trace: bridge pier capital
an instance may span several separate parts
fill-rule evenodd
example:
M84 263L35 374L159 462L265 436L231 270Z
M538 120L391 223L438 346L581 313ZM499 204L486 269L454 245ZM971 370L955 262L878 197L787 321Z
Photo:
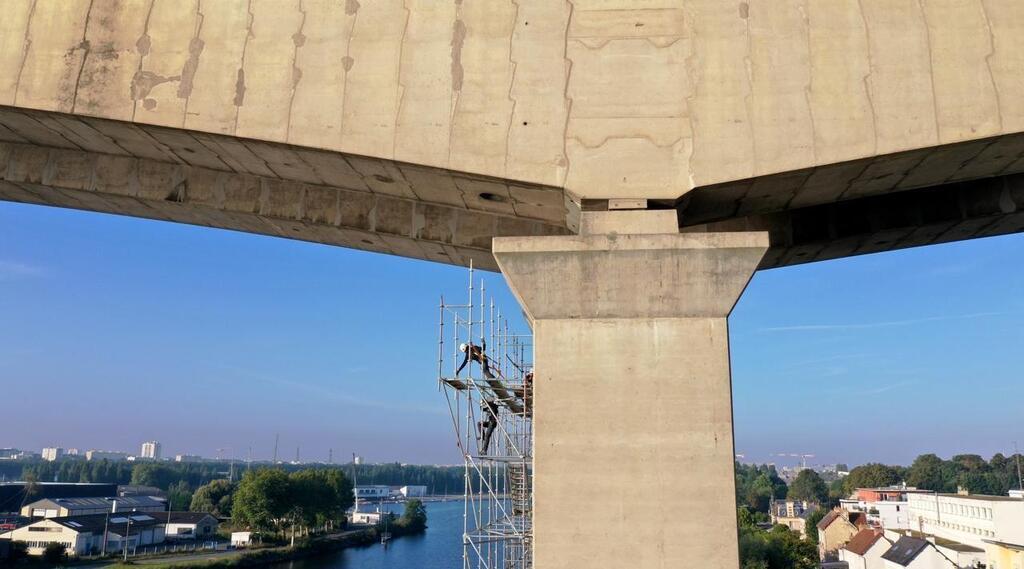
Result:
M738 567L731 395L727 318L768 247L767 233L677 233L673 211L585 212L578 236L496 238L493 255L532 323L535 343L534 472L534 566L538 569L581 567L636 568L661 567Z

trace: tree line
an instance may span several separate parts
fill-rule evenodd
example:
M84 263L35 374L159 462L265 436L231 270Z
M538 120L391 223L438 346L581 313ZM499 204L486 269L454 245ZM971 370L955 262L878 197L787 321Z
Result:
M786 498L811 501L829 506L838 505L839 499L849 496L858 488L882 487L905 482L908 486L945 493L954 493L961 487L974 494L1005 496L1011 490L1019 487L1017 460L1024 466L1024 456L1016 455L1006 456L997 453L988 461L975 454L956 455L947 460L932 454L924 454L917 457L909 467L876 463L864 464L850 470L847 476L827 481L814 471L804 469L788 486L778 475L775 466L736 464L736 503L753 511L767 513L770 500Z
M148 462L64 460L52 462L35 459L0 464L0 474L9 479L32 477L40 481L73 482L92 482L122 484L134 484L154 486L166 491L178 482L185 482L190 488L195 489L213 480L227 477L231 468L238 474L247 469L246 464L236 463L233 467L226 461L193 463L187 462ZM426 485L428 494L461 494L464 482L464 468L459 466L412 465L397 463L355 465L318 465L324 469L342 469L348 474L354 473L359 483L365 485ZM287 472L309 469L308 465L279 464L274 467Z
M291 529L293 543L297 531L315 528L328 528L344 524L346 510L354 504L353 487L351 481L340 469L318 468L295 471L290 473L278 468L261 468L246 472L230 497L232 518L232 525L262 531L274 531L280 534L286 526Z
M238 477L249 469L245 464L230 464L224 461L195 463L185 462L136 462L101 460L93 461L77 460L43 461L36 459L5 463L3 473L7 478L39 481L110 483L122 485L130 484L156 487L166 492L171 510L215 511L224 518L232 515L229 508L196 509L192 505L200 490L215 482L215 487L222 490L232 472ZM354 470L360 485L426 485L428 494L461 493L464 481L464 467L417 465L406 465L398 463L365 465L321 465L318 470L341 472L347 476ZM309 470L309 465L275 465L274 469L288 474ZM206 497L200 497L201 503L210 504ZM202 496L208 495L211 490L205 489ZM28 496L26 503L34 500L33 496Z

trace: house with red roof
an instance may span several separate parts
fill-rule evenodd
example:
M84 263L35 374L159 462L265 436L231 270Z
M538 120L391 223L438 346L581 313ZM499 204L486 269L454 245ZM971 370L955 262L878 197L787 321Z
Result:
M836 558L838 550L845 545L860 531L869 527L866 514L861 512L850 512L836 507L822 518L817 525L818 535L819 554L822 560L830 560Z
M884 569L885 564L882 557L892 544L884 535L880 529L863 529L853 536L847 544L838 550L838 557L840 561L846 561L849 569Z

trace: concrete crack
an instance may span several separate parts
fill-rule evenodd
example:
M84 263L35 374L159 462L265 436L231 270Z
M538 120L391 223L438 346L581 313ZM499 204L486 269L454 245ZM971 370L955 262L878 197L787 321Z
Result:
M811 129L811 141L812 159L814 164L818 164L817 155L817 133L814 115L813 98L813 54L811 36L811 25L805 2L796 7L802 18L805 28L806 45L807 49L807 69L808 73L807 84L804 90L805 98L805 102L808 108L808 113Z
M990 43L990 51L985 57L986 64L992 85L994 95L996 100L997 112L997 116L999 123L999 133L1003 132L1003 124L1001 95L995 78L991 60L994 56L996 51L996 39L992 23L985 5L985 0L979 0L979 6L989 35Z
M931 40L931 32L926 11L924 4L925 0L917 0L918 5L925 27L925 32L926 44L929 56L929 74L931 82L933 101L933 113L935 120L935 126L936 130L935 137L937 143L941 143L940 124L938 114L938 99L935 81L934 66L934 57Z
M138 104L138 101L147 94L152 87L165 81L160 81L151 83L142 96L137 96L140 91L139 84L143 77L143 67L145 58L149 54L151 47L151 42L148 32L151 17L156 0L150 0L144 24L143 32L135 44L139 54L139 61L135 75L132 80L130 87L130 96L133 106L131 116L131 122L135 121Z
M874 67L871 38L866 10L864 6L864 0L858 0L858 5L863 23L866 45L866 52L868 64L868 72L863 76L862 80L871 115L871 120L873 131L873 155L877 154L878 150L878 131L877 114L875 110L874 100L871 87L871 78Z
M564 42L563 57L566 65L565 72L565 83L563 92L563 96L566 103L565 114L565 122L563 130L563 150L564 174L562 181L563 187L567 183L571 166L568 154L569 131L572 111L573 100L570 95L570 83L573 67L573 60L568 56L569 36L569 32L575 8L575 6L572 0L565 0L569 7L564 34Z
M17 75L16 75L14 91L12 102L12 106L16 106L18 93L20 85L21 78L27 61L27 57L32 44L30 35L32 20L34 16L38 0L33 0L31 6L27 20L23 42L23 51L21 61Z
M396 76L396 89L397 99L395 111L395 117L392 136L392 145L391 158L394 160L397 144L399 125L406 87L402 82L402 72L406 40L411 16L411 11L404 0L403 7L405 14L405 18L402 33L399 39L399 49Z
M754 125L753 98L754 94L753 64L752 57L752 45L749 12L744 19L746 46L746 54L744 58L744 62L746 69L748 87L748 91L744 98L748 122L750 126L751 156L751 176L757 175L758 169L758 157L756 135Z
M85 66L90 50L90 45L88 41L88 30L91 18L91 14L95 0L90 0L86 15L85 23L83 31L83 38L78 47L84 50L82 61L80 65L75 83L71 101L71 109L70 111L73 115L77 102L77 97L80 84Z
M240 107L244 104L245 84L245 77L244 72L246 56L249 40L253 37L254 13L252 10L252 0L248 0L247 9L248 16L247 31L243 44L240 66L237 73L236 86L234 101L236 108L234 123L233 133L237 134L240 110Z
M290 141L292 118L294 102L298 87L302 77L302 72L298 65L298 57L299 51L306 41L306 37L303 32L307 16L302 0L297 0L298 11L300 12L301 16L300 24L297 32L292 35L293 45L291 93L290 93L286 123L285 141Z
M449 138L447 162L450 168L452 151L454 144L454 133L459 107L462 85L464 77L464 70L461 63L461 52L467 29L461 18L461 0L455 0L456 8L452 34L451 47L451 95L452 99L449 124Z
M509 61L511 69L508 92L507 97L511 104L511 106L505 140L505 152L503 170L504 174L508 177L508 165L511 133L517 107L517 102L513 95L515 84L518 64L513 58L513 52L514 40L518 23L520 8L519 3L515 0L511 0L514 10L512 21L512 27L509 39Z
M344 148L345 122L345 111L349 94L348 85L348 80L349 74L354 65L354 60L351 56L351 49L356 27L360 5L357 0L347 0L345 11L346 15L351 16L351 23L346 48L346 53L342 60L343 68L345 73L342 85L343 89L340 127L339 138L339 145Z
M198 68L200 56L205 46L205 42L201 38L202 29L205 19L202 9L202 0L197 0L195 31L189 45L189 57L182 69L177 97L186 99L183 108L182 128L184 128L187 119L191 93L194 85L194 78Z

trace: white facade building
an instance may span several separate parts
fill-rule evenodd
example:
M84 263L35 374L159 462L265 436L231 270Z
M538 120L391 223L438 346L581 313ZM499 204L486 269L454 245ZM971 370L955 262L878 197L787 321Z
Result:
M120 512L161 512L166 510L166 502L152 497L142 496L134 497L108 498L59 498L39 500L26 505L21 508L21 516L33 518L60 518L74 516L84 516Z
M391 493L391 487L386 485L367 485L363 486L358 486L354 487L354 496L358 499L362 500L371 499L385 499L389 497Z
M114 451L92 450L88 450L86 453L86 460L90 461L97 460L107 460L114 461L127 460L128 457L127 453Z
M257 534L254 532L242 531L240 532L232 532L230 537L231 545L235 547L246 547L256 542Z
M207 540L215 537L217 528L219 524L218 519L208 513L194 512L170 512L166 518L161 517L165 522L165 535L168 540Z
M849 569L882 569L886 566L882 556L889 550L893 543L888 540L879 529L864 529L857 534L843 547L838 550L838 560L846 562Z
M869 501L852 498L840 500L840 506L844 509L851 512L862 512L867 514L869 523L873 526L889 529L912 529L910 523L911 518L908 503L904 501Z
M427 487L424 485L414 485L410 486L408 485L400 488L400 493L406 498L417 498L426 496L427 492Z
M162 456L162 448L160 443L156 441L147 441L142 444L140 457L146 459L160 460Z
M967 495L951 494L917 494L908 496L911 529L982 548L988 543L995 542L1024 545L1024 499L1004 496Z
M357 524L375 525L381 522L381 512L354 512L350 514L350 523Z
M0 538L9 539L26 543L29 555L41 555L48 544L56 542L65 546L68 556L76 556L105 551L109 553L122 550L126 545L130 552L137 547L161 543L164 541L164 526L155 518L147 514L127 513L116 515L97 515L42 519L0 535ZM104 531L106 535L106 545L103 544Z
M59 447L47 447L42 449L41 456L43 460L50 461L55 461L63 457L65 453L63 448Z

